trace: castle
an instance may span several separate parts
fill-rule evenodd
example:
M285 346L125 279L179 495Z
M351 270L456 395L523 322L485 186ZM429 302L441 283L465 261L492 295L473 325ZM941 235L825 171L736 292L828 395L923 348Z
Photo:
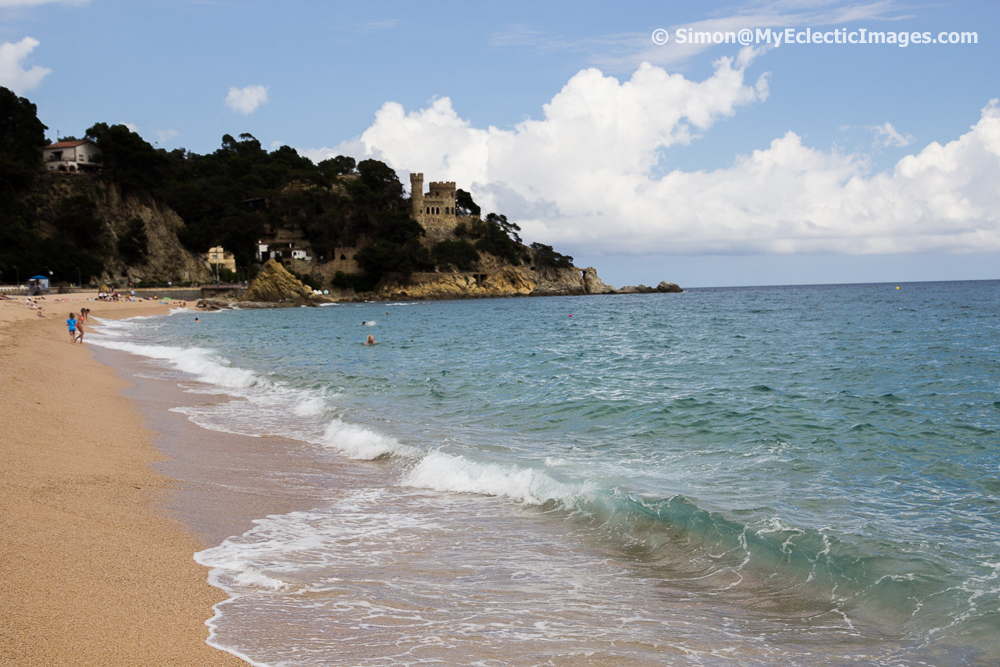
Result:
M411 189L411 214L426 230L428 239L436 241L449 238L457 224L461 221L456 212L456 182L431 182L429 186L430 190L425 196L423 188L423 173L410 173Z

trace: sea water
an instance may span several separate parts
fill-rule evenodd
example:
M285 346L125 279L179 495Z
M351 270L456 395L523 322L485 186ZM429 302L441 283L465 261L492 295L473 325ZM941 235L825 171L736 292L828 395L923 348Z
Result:
M104 323L92 343L137 354L160 380L181 384L194 400L175 410L208 431L296 443L315 459L304 507L257 519L251 528L195 555L229 597L210 622L211 644L260 665L844 665L1000 665L1000 281L974 282L712 289L673 294L350 304L279 310L243 310L139 319Z

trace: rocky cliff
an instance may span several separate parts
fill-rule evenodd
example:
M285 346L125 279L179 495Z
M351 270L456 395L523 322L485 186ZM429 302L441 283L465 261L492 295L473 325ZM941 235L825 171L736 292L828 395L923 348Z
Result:
M312 290L293 276L279 263L271 258L262 268L251 284L241 300L248 302L279 303L286 303L290 305L313 305L317 300L314 296Z
M94 215L101 223L103 238L93 240L103 244L106 256L104 273L100 276L84 276L84 280L96 279L106 283L136 281L206 282L212 279L212 275L203 259L183 246L178 239L177 232L184 224L183 220L170 208L141 192L125 193L115 184L77 174L46 173L38 178L38 190L31 198L44 230L47 221L56 218L64 202L76 197L84 197L94 204ZM144 260L132 266L126 264L118 252L118 241L136 218L140 220L148 240L147 246L148 254ZM47 229L49 234L58 233L53 229Z

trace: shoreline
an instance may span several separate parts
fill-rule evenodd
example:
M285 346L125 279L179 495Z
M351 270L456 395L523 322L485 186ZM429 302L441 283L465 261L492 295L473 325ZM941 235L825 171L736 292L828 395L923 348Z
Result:
M155 434L124 391L131 384L111 367L97 361L85 345L69 345L64 321L70 311L89 306L94 316L111 319L168 313L171 306L157 302L113 303L86 300L92 293L78 293L64 299L51 294L41 302L47 317L40 318L19 299L0 303L0 374L5 389L0 395L0 409L5 423L0 449L4 462L0 476L0 598L4 603L0 616L0 663L24 665L79 664L95 665L186 664L236 666L248 663L206 644L213 605L229 597L207 583L207 569L194 562L193 555L200 547L197 537L167 513L163 503L178 482L153 468L168 458L154 445Z

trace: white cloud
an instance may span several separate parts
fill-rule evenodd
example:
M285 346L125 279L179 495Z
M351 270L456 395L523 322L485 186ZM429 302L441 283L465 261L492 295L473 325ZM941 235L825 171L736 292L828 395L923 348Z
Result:
M164 144L179 136L179 132L173 129L169 129L165 130L158 130L156 134L157 134L157 139L159 144Z
M876 148L882 148L891 146L896 147L904 147L911 144L915 138L912 135L899 133L888 121L884 124L879 126L874 126L866 128L875 133L873 144Z
M32 37L26 37L19 42L13 43L8 42L0 45L0 85L7 87L19 95L37 87L43 78L53 70L35 65L26 71L22 65L22 61L41 43Z
M453 180L472 192L485 211L503 212L522 226L524 237L586 254L759 253L830 252L856 254L937 251L1000 251L1000 110L995 99L982 110L981 120L964 135L944 145L934 143L898 162L893 170L872 175L867 156L811 149L791 130L750 155L738 156L731 167L710 171L662 173L657 164L663 148L688 143L722 117L734 114L739 107L767 99L767 77L750 86L743 77L754 52L745 49L737 60L719 59L712 77L698 83L645 63L624 83L593 69L579 71L545 107L543 120L526 120L511 130L475 127L456 113L448 97L439 99L423 110L406 113L400 104L386 103L360 138L336 148L302 152L314 159L345 153L360 159L377 156L401 172L422 171L427 180Z
M225 100L226 105L232 110L244 115L248 115L253 112L261 105L268 101L268 87L257 85L255 86L248 86L243 88L231 87Z
M139 128L136 124L122 121L120 124L128 128L131 132L135 133L139 133Z

